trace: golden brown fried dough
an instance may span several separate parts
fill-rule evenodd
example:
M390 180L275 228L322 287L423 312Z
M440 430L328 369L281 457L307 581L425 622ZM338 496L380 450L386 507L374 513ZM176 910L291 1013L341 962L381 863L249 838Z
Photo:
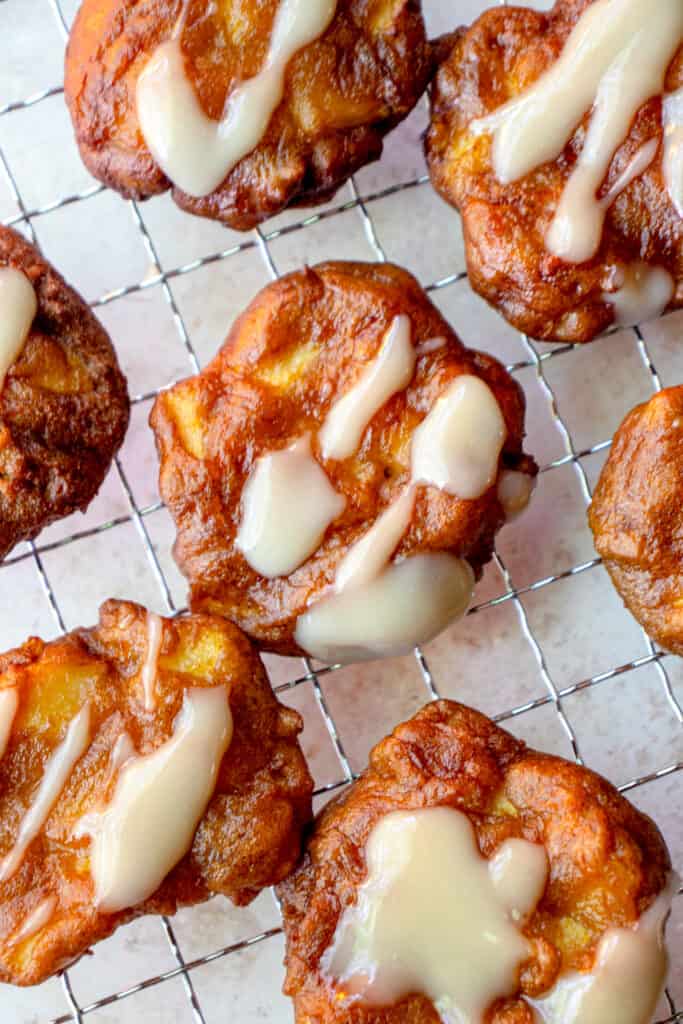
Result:
M344 555L389 504L402 493L411 474L410 455L413 432L454 378L467 373L484 379L497 399L508 431L497 473L505 467L536 475L535 463L522 452L525 404L521 388L493 357L467 350L412 276L394 265L338 262L291 274L264 289L235 323L221 351L202 372L159 396L151 415L161 461L160 491L176 523L175 559L190 582L193 610L222 613L242 627L261 648L289 655L302 653L294 638L297 617L328 588ZM307 432L312 434L313 451L336 491L347 499L345 509L328 528L317 551L289 576L267 579L253 570L235 545L243 489L255 461L265 453L286 448ZM446 345L419 357L410 385L387 401L369 423L356 454L341 461L321 458L318 431L332 405L356 383L369 362L374 359L393 320L404 313L411 319L414 346L441 336ZM420 487L410 524L396 551L397 558L430 551L447 551L468 561L478 577L492 553L494 537L506 518L494 484L475 500L461 500L433 487Z
M127 602L109 601L102 607L98 627L76 631L48 645L36 638L0 658L0 693L15 687L19 701L7 749L0 763L0 848L4 856L16 841L20 821L34 797L48 758L63 740L69 724L88 701L90 710L89 740L85 753L76 763L59 798L14 876L0 883L0 980L33 985L68 964L120 925L143 914L168 914L220 892L239 905L250 902L262 888L286 877L300 857L300 830L310 816L312 783L296 739L302 725L297 713L281 706L274 697L262 665L247 639L230 622L207 616L190 616L164 621L156 673L154 710L145 711L141 675L148 648L148 620L144 609ZM111 800L118 775L110 767L117 739L126 731L139 755L155 750L171 736L186 691L226 685L234 732L219 768L215 788L188 852L148 900L114 914L98 910L93 897L90 839L74 837L74 827L84 814ZM51 897L56 903L47 923L23 941L17 937L34 910ZM156 842L151 828L148 843Z
M614 292L619 267L641 260L665 268L676 282L670 309L683 305L683 222L668 196L662 175L662 145L651 164L609 207L599 250L591 260L577 264L565 263L548 251L543 241L560 196L582 148L589 117L588 112L558 159L545 163L513 184L500 184L491 164L491 135L474 135L471 124L529 88L557 60L573 27L593 0L558 0L548 13L515 6L497 6L484 13L469 29L460 31L432 86L432 119L426 146L432 183L444 198L460 210L465 238L468 270L473 287L519 329L532 337L552 341L587 342L614 323L614 306L604 301L603 292ZM603 192L611 186L645 142L662 138L662 101L658 95L639 109L629 134L613 160ZM683 86L683 47L666 72L666 91L673 91Z
M630 412L616 433L608 460L603 469L589 512L589 520L597 550L625 604L653 639L676 654L683 655L683 385L664 390Z
M537 908L522 930L532 943L533 957L521 968L518 995L494 1004L486 1018L487 1024L532 1024L531 1011L522 996L535 996L552 986L560 970L591 970L599 937L610 927L632 925L665 886L671 863L663 840L652 821L634 809L612 785L581 766L531 750L477 712L444 699L427 706L374 748L366 773L318 816L301 867L278 887L287 935L287 976L285 991L294 999L297 1024L439 1024L441 1016L425 996L413 994L394 1006L376 1008L342 999L321 971L321 958L330 945L344 909L353 903L365 875L365 847L370 833L382 817L392 811L447 806L465 813L474 827L481 853L489 858L505 840L515 837L544 845L550 866L549 883Z
M284 96L258 146L235 166L215 192L197 199L174 187L173 198L184 209L245 231L290 205L309 205L326 201L358 169L381 155L383 137L411 111L425 89L432 66L419 0L339 0L335 18L323 36L297 53L287 67ZM136 82L157 47L170 39L182 11L186 11L180 39L186 67L206 115L218 121L234 88L261 71L280 0L188 0L84 0L73 28L67 55L65 90L83 160L94 175L126 197L147 198L172 187L148 149L139 127L136 105Z
M89 307L22 236L0 225L0 266L22 270L35 289L39 309L23 349L0 386L0 559L19 541L32 539L48 524L77 510L84 510L95 496L124 437L130 415L127 388L109 338Z

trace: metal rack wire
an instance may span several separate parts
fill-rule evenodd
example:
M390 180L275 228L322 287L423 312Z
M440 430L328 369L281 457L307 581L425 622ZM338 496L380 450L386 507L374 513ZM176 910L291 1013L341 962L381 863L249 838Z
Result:
M367 240L378 261L386 258L372 215L372 204L391 195L428 187L426 174L371 193L362 194L353 181L349 199L275 230L258 229L233 246L167 269L163 268L156 244L135 201L127 204L153 270L139 282L108 292L91 303L95 309L148 289L159 287L169 307L193 372L201 365L187 325L169 283L213 263L237 257L252 249L259 253L271 278L279 275L270 243L284 235L301 232L322 221L333 220L353 208L361 216ZM593 569L601 560L593 558L517 588L500 554L494 560L506 587L501 594L472 607L470 616L509 602L517 614L521 630L534 657L545 691L542 696L500 711L495 720L505 722L543 705L552 706L577 762L582 760L579 742L564 705L568 697L650 663L655 671L672 715L683 730L683 711L667 671L666 656L646 639L645 655L566 686L559 686L549 668L546 655L521 598ZM0 588L4 569L21 562L32 562L58 631L66 632L65 619L43 560L45 554L96 534L103 534L126 523L134 525L146 553L148 568L159 589L168 615L180 612L150 535L148 517L162 508L161 502L139 505L120 458L114 467L128 504L128 511L106 522L51 542L35 541L0 564ZM272 928L193 960L185 959L171 921L165 918L160 922L176 966L124 990L108 992L86 1005L79 1005L66 970L61 977L66 1012L51 1018L50 1024L81 1024L91 1014L174 979L181 978L194 1024L209 1024L193 984L193 970L261 944L279 934L280 928ZM582 459L610 447L608 437L578 451L545 370L547 362L573 349L570 344L543 351L528 338L522 337L525 358L508 365L511 372L528 369L535 374L561 434L564 453L541 468L542 474L569 464L576 469L585 505L590 501L590 486ZM320 787L315 795L322 796L344 787L355 775L320 680L335 673L334 667L317 670L305 659L299 676L275 688L281 694L309 683L338 760L339 778ZM33 209L24 202L18 168L13 167L0 146L0 169L7 177L18 213L3 222L25 230L35 241L34 220L56 210L84 203L105 190L99 184ZM656 770L632 779L619 787L624 793L678 772L683 785L683 760L663 764ZM0 105L0 118L39 104L63 92L57 84L23 99ZM641 329L634 328L637 348L655 391L662 388L660 378ZM439 697L439 687L423 651L416 650L415 655L427 699ZM45 13L54 17L64 40L69 34L62 0L30 0L45 5ZM464 270L432 282L426 289L435 293L458 283L465 275ZM668 993L668 1014L656 1024L683 1022L683 1010ZM154 390L133 396L134 406L149 400L159 392ZM20 4L23 0L0 0L0 4Z

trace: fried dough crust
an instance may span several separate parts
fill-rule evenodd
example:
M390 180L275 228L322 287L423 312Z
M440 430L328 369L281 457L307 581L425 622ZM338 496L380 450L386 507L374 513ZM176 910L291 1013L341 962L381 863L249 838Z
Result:
M329 586L344 555L409 481L412 432L455 377L471 373L484 379L498 399L508 431L499 466L536 473L535 463L522 452L525 404L522 390L494 358L465 348L410 273L391 265L334 262L291 274L264 289L235 323L222 349L204 371L159 396L150 416L160 456L160 491L176 523L175 559L190 582L192 609L223 614L242 627L261 648L288 655L303 654L294 638L297 617ZM346 497L346 510L331 524L315 554L288 577L267 580L253 570L235 545L243 486L258 456L285 448L310 431L315 455L322 462L316 433L332 405L355 384L369 362L375 358L393 318L403 313L411 317L414 345L439 336L446 339L446 346L419 358L409 387L389 400L369 423L357 454L343 461L325 460L323 466L335 490ZM469 561L478 577L492 553L494 536L505 520L494 484L480 499L464 501L432 487L420 487L411 523L397 550L398 558L426 551L448 551Z
M367 771L317 817L301 866L278 887L287 940L285 992L294 999L297 1024L440 1024L441 1017L426 996L415 994L393 1006L377 1008L347 1002L321 974L321 958L332 942L338 922L365 878L365 847L371 831L386 813L449 805L468 815L483 855L489 858L506 839L516 837L544 845L550 864L549 883L536 911L523 929L532 944L533 956L521 967L519 992L514 998L499 1000L487 1013L486 1024L533 1024L534 1017L523 995L536 996L551 987L561 969L591 970L598 940L607 928L633 924L665 886L670 865L668 851L654 823L630 805L612 785L584 767L532 750L474 710L444 699L426 706L373 749Z
M87 507L96 494L125 435L129 418L127 386L108 336L85 302L21 235L0 225L0 265L22 270L34 287L39 310L22 351L8 372L0 392L0 560L20 540L30 540L53 521Z
M558 0L548 13L520 7L500 6L488 10L469 28L456 33L451 51L434 80L431 94L432 118L425 144L432 183L442 196L461 211L471 285L520 330L535 338L560 342L587 342L614 323L614 307L604 301L603 293L617 290L617 266L641 260L667 268L677 285L670 309L683 305L683 222L669 199L662 173L662 145L648 169L619 196L608 211L600 247L594 258L581 264L565 263L545 249L544 238L566 182L580 152L588 123L589 111L558 159L544 164L511 185L500 184L491 165L491 136L475 136L468 128L475 119L493 111L531 86L558 58L571 31L592 0ZM662 139L661 99L657 96L640 108L627 138L614 157L603 191L613 184L643 144L654 138ZM667 70L666 92L683 87L683 47Z
M0 885L0 981L23 985L37 984L75 959L122 924L144 914L170 914L219 892L240 906L251 901L261 889L285 877L299 860L301 827L310 819L312 783L296 738L303 725L298 714L277 703L258 655L241 632L226 620L202 615L165 620L158 663L155 710L145 711L140 673L147 652L147 617L144 608L128 602L109 601L102 606L98 627L78 630L47 645L36 637L0 658L0 690L16 686L20 700L7 750L0 763L0 848L4 855L13 845L21 819L33 797L48 757L63 739L69 723L88 700L91 712L90 746L74 768L42 831L30 846L16 875ZM110 798L116 781L109 767L111 751L125 729L140 754L149 753L170 737L187 688L227 685L235 733L219 768L214 794L196 831L192 847L148 900L121 913L103 913L96 908L89 866L90 840L73 838L73 828L82 815ZM49 895L59 901L49 923L23 942L16 935L29 914Z
M625 604L651 637L664 647L680 656L683 652L683 385L663 390L629 413L616 433L609 457L604 467L589 510L589 520L596 548Z
M432 67L419 0L339 0L336 16L324 35L294 56L287 69L284 97L259 145L237 164L215 191L199 200L174 187L173 199L184 209L245 231L290 205L311 205L326 201L356 170L381 156L383 137L411 111L427 86ZM173 187L148 149L139 127L136 109L136 82L157 46L171 38L186 0L84 0L72 31L66 59L65 91L83 161L93 175L128 198L144 199ZM219 121L233 89L262 69L279 0L188 0L180 39L188 71L206 115Z

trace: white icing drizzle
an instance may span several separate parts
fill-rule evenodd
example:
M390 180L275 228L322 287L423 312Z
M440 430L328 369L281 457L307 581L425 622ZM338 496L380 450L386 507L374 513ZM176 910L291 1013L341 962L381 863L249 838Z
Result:
M26 917L18 931L12 937L9 944L13 947L19 945L35 935L49 923L53 916L58 903L56 896L50 895L39 902L31 913Z
M100 809L105 806L105 796L112 782L127 762L136 756L136 750L133 741L128 732L124 731L117 738L111 750L101 786L99 788L100 796L94 805ZM81 838L84 833L81 819L74 829L72 835L77 838ZM90 815L86 815L86 821Z
M464 613L470 601L474 585L474 573L467 562L447 552L417 554L390 565L378 576L360 586L352 586L322 598L297 619L295 641L312 656L329 664L344 663L409 653L414 647L429 641Z
M664 146L663 171L665 180L670 198L679 216L683 219L683 87L676 92L665 96L663 106Z
M235 544L253 569L268 578L288 575L301 565L318 547L328 526L343 512L346 502L344 497L336 492L324 472L311 453L310 436L306 435L287 449L263 456L257 460L242 492L242 513Z
M25 343L38 309L37 297L34 288L24 273L11 267L0 267L0 390L2 390L6 374L19 355Z
M216 122L206 115L186 71L179 34L159 46L139 77L136 90L137 113L142 134L154 158L170 180L190 195L197 197L208 195L220 185L236 164L259 144L283 96L286 67L293 56L324 33L333 19L336 9L336 0L282 0L275 19L268 53L263 67L258 74L237 86L228 97L222 119Z
M462 499L477 499L495 482L500 454L506 435L506 427L499 404L488 385L478 377L463 374L455 379L414 433L412 447L412 475L414 481L435 486Z
M416 351L418 358L442 349L447 346L447 340L443 337L433 337L435 338L428 339L417 346Z
M134 757L136 752L134 744L128 732L125 731L118 736L110 754L105 784L105 788L130 758Z
M503 470L498 481L497 495L505 514L506 521L510 522L522 513L528 505L535 486L535 478L526 473L510 470Z
M268 578L288 575L301 565L318 547L328 526L344 511L346 500L335 491L323 470L312 455L310 439L309 434L286 450L265 455L256 461L242 494L242 514L235 543L253 569ZM378 355L354 386L331 409L319 433L322 457L326 459L345 459L356 451L369 421L391 396L407 386L414 372L416 353L411 341L411 321L406 315L394 319L383 340Z
M338 925L333 943L321 961L326 975L348 999L375 1006L392 1005L411 993L422 992L432 1001L445 1024L480 1024L493 1001L516 992L520 964L528 957L531 949L517 925L532 913L546 885L548 865L543 848L522 840L509 840L490 863L481 856L472 825L466 815L454 809L445 807L387 813L372 830L366 846L367 878L358 891L356 903L345 911Z
M670 878L666 888L633 928L611 928L604 934L598 946L594 968L590 973L572 972L560 977L551 991L540 999L527 999L537 1012L537 1019L549 1024L602 1024L613 1021L623 1024L650 1024L666 979L668 960L663 937L664 924L680 881L674 873Z
M340 592L348 588L361 586L368 583L383 571L408 528L415 504L415 489L411 484L404 491L399 498L390 504L378 518L374 524L349 551L338 567L335 577L335 589Z
M141 673L141 679L144 696L144 707L146 711L152 711L156 705L155 690L158 667L158 659L163 636L163 621L157 614L147 611L147 649Z
M630 183L647 169L659 148L657 140L651 140L638 150L625 170L601 199L595 196L608 171L614 150L623 136L617 139L616 132L611 133L606 129L612 117L615 100L614 92L621 87L621 81L615 84L608 75L601 85L596 102L595 110L581 155L566 184L545 240L547 250L566 262L580 263L591 259L599 249L606 215L613 202ZM634 54L628 50L622 74L627 76ZM616 140L616 145L612 148L610 144Z
M493 168L502 184L513 182L547 161L558 158L587 110L593 109L581 154L568 180L545 242L549 251L568 262L581 262L590 259L598 249L608 202L597 200L596 194L608 173L613 156L627 136L637 111L650 98L662 92L666 71L683 37L683 4L678 0L658 0L656 18L643 0L595 0L578 20L558 60L532 87L488 116L475 121L471 127L474 134L493 133ZM623 178L622 188L646 167L654 154L644 149ZM616 197L612 189L610 203Z
M489 874L499 900L514 922L519 923L523 922L542 897L546 885L548 870L547 856L544 847L519 838L510 838L504 842L490 859L488 865Z
M616 291L603 293L603 300L614 308L614 322L616 326L629 327L642 322L646 322L658 316L665 310L672 298L675 290L675 283L673 278L665 268L649 265L641 261L637 261L619 270L617 281L618 287Z
M410 556L404 561L388 565L411 521L418 486L428 483L464 499L478 498L495 482L500 454L506 435L506 426L496 398L486 384L475 376L462 375L446 390L412 436L412 479L399 497L383 511L371 528L353 545L337 569L333 591L319 599L298 620L295 632L297 643L312 656L326 662L345 662L402 654L432 639L465 611L472 597L475 576L468 562L450 555L429 553Z
M348 458L358 450L364 431L374 416L394 394L405 389L413 376L417 354L412 342L412 326L409 316L402 315L395 318L385 336L377 356L363 373L359 381L333 405L319 433L322 458L340 460Z
M9 741L12 728L18 707L18 694L16 688L7 688L0 691L0 759L4 757Z
M121 770L111 802L103 811L93 812L83 817L74 832L75 837L91 836L91 871L95 887L95 903L101 911L112 913L137 905L153 894L166 876L190 849L197 827L213 793L220 763L231 741L233 726L226 688L221 686L209 689L193 688L186 692L182 708L175 722L172 737L150 754L128 759Z
M650 166L659 148L659 139L653 138L639 148L620 175L615 180L603 197L595 200L602 209L603 220L607 210L621 193ZM602 227L602 220L599 225Z
M70 724L64 739L51 755L46 764L44 774L33 802L22 819L15 844L9 852L0 862L0 883L9 880L19 869L26 851L47 820L75 765L85 752L89 744L90 734L90 707L87 702Z

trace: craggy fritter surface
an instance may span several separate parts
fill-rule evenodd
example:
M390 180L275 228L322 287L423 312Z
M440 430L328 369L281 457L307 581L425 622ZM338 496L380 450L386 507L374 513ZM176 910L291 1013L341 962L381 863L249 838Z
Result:
M239 162L216 191L198 200L174 187L173 198L183 209L246 230L290 205L312 205L327 200L356 170L381 156L383 136L408 114L425 90L433 66L418 0L338 0L337 13L325 34L293 57L287 69L284 97L258 147ZM95 176L127 197L146 198L172 187L147 148L138 123L135 98L137 80L157 46L170 39L187 0L84 0L73 28L67 54L65 90L83 160ZM187 69L206 114L219 121L232 89L262 69L279 0L189 0L180 39Z
M603 292L615 291L616 267L639 259L667 268L677 284L671 308L683 305L683 224L668 196L662 173L662 146L649 168L621 194L608 211L600 248L592 260L579 264L564 263L545 249L544 238L567 179L582 148L589 111L562 154L512 184L500 185L491 166L491 136L471 134L469 125L527 89L557 60L575 23L593 0L558 0L550 12L500 5L484 13L470 28L455 34L452 51L440 68L432 87L432 119L426 145L432 183L444 198L459 209L462 219L470 280L474 288L519 329L533 337L554 341L582 342L590 340L614 321L614 308L603 300ZM604 190L609 188L644 143L662 136L661 99L657 96L639 110L628 137L613 159ZM683 87L683 47L666 73L666 91Z
M515 998L499 1000L487 1013L486 1024L533 1024L534 1018L522 995L537 996L552 986L561 969L591 970L597 943L607 927L632 925L664 888L671 863L663 840L654 823L636 810L610 784L584 767L532 750L474 710L443 699L425 707L374 748L367 772L318 816L300 868L279 886L287 940L285 992L294 998L297 1024L440 1024L441 1018L427 997L416 993L391 1007L375 1008L345 1002L321 974L320 959L332 942L338 922L365 879L365 847L372 829L387 812L449 805L469 815L483 856L490 857L507 838L516 837L545 845L550 867L549 882L536 911L523 929L533 947L533 956L521 967L519 992Z
M210 616L190 616L164 621L156 684L156 708L145 712L140 674L147 647L146 610L128 602L110 601L102 606L98 627L78 630L48 645L35 638L0 658L0 688L17 687L21 699L7 751L0 763L0 849L4 854L13 845L20 819L32 798L48 757L63 738L69 723L88 699L91 707L91 744L76 766L38 838L32 843L16 876L0 885L0 980L21 984L36 984L74 959L121 924L143 914L172 914L181 905L194 904L220 892L239 905L248 903L264 887L284 878L299 860L301 826L310 819L312 783L296 738L302 727L299 715L276 702L262 664L247 639L230 622ZM78 818L112 795L116 777L107 781L110 754L118 737L127 730L139 754L149 753L170 737L187 688L227 685L234 735L219 769L215 791L196 832L192 848L148 901L116 914L100 913L95 906L89 866L90 839L73 839L72 832ZM11 941L28 914L50 894L59 899L52 921L29 940L16 944Z
M628 414L615 436L609 457L604 467L589 510L589 520L597 550L626 605L652 638L676 654L683 655L683 385L663 390Z
M525 404L521 388L493 357L467 350L412 276L393 265L336 262L290 274L264 289L235 323L222 349L202 372L159 396L151 415L161 461L160 491L178 527L174 556L190 583L193 610L221 613L240 625L262 648L282 654L303 654L294 639L296 620L333 580L339 562L388 504L400 494L409 479L412 433L455 377L472 373L486 380L500 404L508 432L499 465L536 474L535 463L522 452ZM345 511L330 525L317 551L287 578L267 579L255 572L235 546L242 490L257 457L284 448L309 431L312 435L312 447L335 489L347 498ZM414 345L436 337L447 338L447 346L419 358L409 387L389 400L369 423L357 454L343 461L322 460L316 434L333 403L349 390L377 354L393 318L402 313L412 318ZM505 520L494 484L480 499L464 501L432 487L419 487L411 523L396 552L399 557L426 551L448 551L469 561L478 577L491 556L495 533Z
M128 391L108 335L85 303L23 237L0 224L0 267L9 266L23 271L35 289L39 310L22 351L8 372L0 392L0 560L18 541L31 539L52 522L77 510L84 510L96 494L125 435L129 417Z

